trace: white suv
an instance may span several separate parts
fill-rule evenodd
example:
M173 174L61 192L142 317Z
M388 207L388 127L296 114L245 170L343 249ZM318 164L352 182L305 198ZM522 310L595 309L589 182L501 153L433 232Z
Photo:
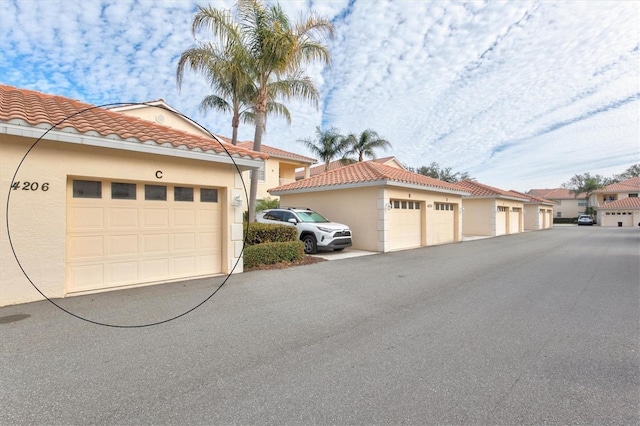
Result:
M331 222L316 212L308 209L288 208L281 208L261 211L256 217L256 222L295 226L298 231L298 236L304 243L304 250L306 254L311 254L315 253L319 250L332 250L339 251L352 245L351 232L347 225Z

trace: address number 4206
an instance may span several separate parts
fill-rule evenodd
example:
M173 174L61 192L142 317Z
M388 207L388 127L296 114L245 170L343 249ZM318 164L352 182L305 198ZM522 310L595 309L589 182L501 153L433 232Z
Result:
M47 182L41 184L38 182L34 182L22 181L24 182L16 181L18 182L13 182L11 186L12 190L36 191L39 190L44 191L48 191L49 187L49 183Z

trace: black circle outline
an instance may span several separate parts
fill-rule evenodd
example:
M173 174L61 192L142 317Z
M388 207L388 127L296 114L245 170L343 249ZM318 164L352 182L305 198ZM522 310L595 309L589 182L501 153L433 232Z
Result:
M243 245L240 255L234 264L231 270L221 284L209 295L202 301L182 313L170 318L151 323L134 325L125 325L111 324L97 321L75 314L59 305L44 294L35 284L24 269L15 251L11 237L9 218L9 209L12 190L10 186L8 194L5 214L8 240L12 253L20 269L31 285L48 301L59 309L72 316L81 320L97 325L115 328L141 328L159 325L169 322L189 314L212 298L227 282L236 268L242 257L247 242L248 234L248 226L244 233ZM219 139L203 126L190 118L179 112L165 107L144 102L140 103L111 103L94 106L84 109L73 114L56 123L44 133L33 143L19 162L11 181L11 186L15 181L15 179L25 159L34 148L42 139L46 135L51 131L73 117L94 109L121 106L144 105L164 109L182 117L197 125L211 136L224 150L232 161L235 168L240 177L244 190L246 200L248 200L247 188L239 168L233 157Z

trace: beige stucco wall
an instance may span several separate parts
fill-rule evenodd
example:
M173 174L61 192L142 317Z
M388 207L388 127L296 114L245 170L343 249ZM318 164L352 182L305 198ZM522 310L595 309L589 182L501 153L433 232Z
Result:
M456 241L462 241L462 228L460 210L462 196L434 193L425 191L372 186L339 190L323 191L281 195L281 205L292 207L306 207L317 211L332 221L347 224L353 232L353 249L384 252L390 251L389 232L389 219L387 205L391 199L409 200L422 202L423 207L422 212L427 216L422 222L422 245L432 245L450 241L443 233L435 232L439 218L435 213L433 206L435 202L439 202L457 204L454 217L456 222L453 227ZM431 222L431 232L428 232L428 227Z
M129 108L117 109L120 113L139 118L168 127L199 136L211 138L211 135L190 121L192 119L183 117L169 110L160 107L139 105L134 108Z
M280 196L281 206L309 208L318 212L331 221L345 224L351 229L353 248L370 251L378 251L380 235L378 228L378 200L382 195L377 187L313 192L301 194L289 194Z
M16 256L25 271L34 283L49 297L64 297L65 291L66 213L67 180L69 176L102 179L106 178L153 183L215 186L219 188L219 201L222 205L222 270L226 273L232 269L241 254L242 242L242 209L232 207L229 199L238 189L240 180L231 165L87 146L76 144L40 141L25 158L14 181L38 183L40 189L32 191L12 190L8 211L11 239ZM0 306L10 304L39 300L43 298L31 285L20 269L11 249L7 234L3 231L0 236ZM0 140L0 197L2 201L2 224L6 223L5 214L5 205L13 175L33 140L3 135ZM241 259L234 272L243 272ZM162 179L156 177L156 171L162 171ZM42 191L42 185L48 183L48 191Z
M553 227L553 207L536 204L524 204L524 230L536 230L549 229Z
M571 218L575 218L582 214L586 211L586 206L579 206L579 203L586 203L586 199L563 199L559 200L553 200L559 203L554 207L554 217ZM591 206L595 206L592 203ZM560 213L560 216L557 214Z
M524 203L519 201L502 199L480 198L476 199L472 198L463 198L462 204L463 208L462 221L463 225L463 234L470 236L498 236L513 233L521 232L524 228L524 215L513 212L513 208L519 209L523 209ZM497 207L505 207L509 210L506 212L497 212Z

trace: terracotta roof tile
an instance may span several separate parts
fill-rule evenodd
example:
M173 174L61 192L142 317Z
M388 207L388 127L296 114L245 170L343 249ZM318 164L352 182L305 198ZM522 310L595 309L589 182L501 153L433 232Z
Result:
M313 164L317 163L316 159L304 156L274 147L262 144L261 147L261 151L266 153L273 157L286 158L296 160L302 162ZM246 141L242 142L238 142L238 145L247 149L253 149L253 141Z
M515 196L527 199L529 203L536 204L540 204L555 205L559 203L529 194L522 193L514 190L510 190L507 192L513 193Z
M578 194L578 197L576 197L571 193L569 189L561 188L554 188L552 189L531 189L527 194L551 200L570 199L585 198L585 194Z
M608 209L629 208L640 208L640 198L636 197L625 197L609 203L597 207L597 209Z
M606 186L604 189L596 191L596 193L615 192L635 192L640 191L640 177L635 177L616 183Z
M371 182L378 182L383 185L389 181L422 186L458 193L468 193L465 189L456 185L404 170L394 167L389 166L370 160L371 161L358 162L331 170L306 179L302 179L292 183L268 190L271 192L281 192L314 188L333 187L338 187L344 185L359 184Z
M154 143L183 149L211 151L221 154L228 152L233 155L252 158L268 159L268 154L254 152L245 148L233 146L224 142L219 143L208 138L200 137L174 129L71 99L54 95L50 95L0 84L0 121L8 122L17 120L33 126L44 125L46 127L55 126L59 129L72 129L83 134L94 132L105 137L114 135L122 139L131 139L144 143Z
M356 161L344 161L339 159L329 162L328 167L323 163L310 167L310 177L312 177L330 170L334 170L345 166L353 163ZM386 157L369 160L374 162L383 164L394 159L396 156L388 156ZM297 171L296 174L296 179L300 179L304 178L304 171Z
M492 197L501 198L499 197L518 198L524 201L528 200L528 198L524 196L515 194L501 189L486 185L474 181L468 180L462 180L456 184L464 188L471 193L471 197Z

